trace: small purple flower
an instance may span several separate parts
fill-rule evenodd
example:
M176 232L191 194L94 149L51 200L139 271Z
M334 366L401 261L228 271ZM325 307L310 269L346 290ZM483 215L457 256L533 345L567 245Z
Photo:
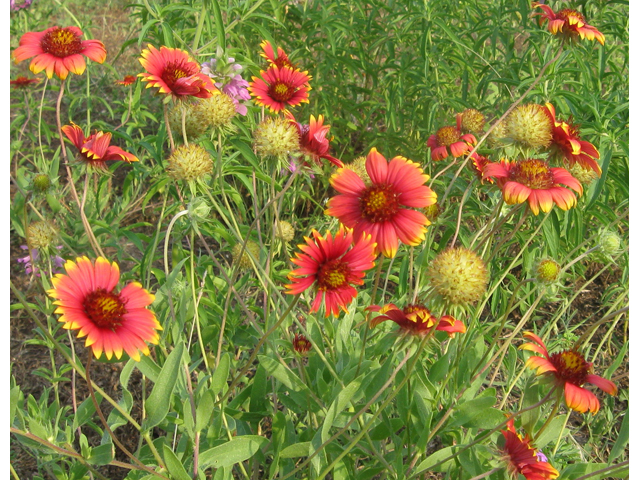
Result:
M236 112L244 116L247 114L247 106L239 101L250 100L251 97L247 89L249 83L243 79L239 72L244 68L235 62L234 57L229 57L226 64L219 62L217 58L213 58L208 62L204 62L201 67L201 71L213 79L216 87L232 99L236 108Z
M542 452L538 451L537 454L538 460L541 462L548 462L548 459Z
M33 0L25 0L19 5L17 4L17 0L10 0L10 10L16 12L22 9L25 9L31 6Z
M35 272L36 276L40 277L38 270L38 266L36 265L39 261L40 257L38 249L35 248L31 250L31 254L17 259L17 262L23 264L26 274L30 275ZM66 261L57 255L52 258L52 263L53 273L63 273L62 267ZM22 245L19 247L24 250L28 250L28 246ZM57 246L56 249L61 250L63 246Z

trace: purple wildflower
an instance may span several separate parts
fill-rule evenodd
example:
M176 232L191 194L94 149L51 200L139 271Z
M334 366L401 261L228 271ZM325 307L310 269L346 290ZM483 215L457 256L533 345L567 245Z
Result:
M10 10L16 12L22 9L25 9L31 6L33 0L24 0L24 3L23 1L21 5L17 4L17 0L10 0Z
M36 276L40 277L38 270L38 266L36 265L39 261L40 257L38 249L36 248L31 250L31 254L17 259L17 262L23 264L26 274L30 275L35 272ZM63 272L62 268L65 262L65 260L56 254L52 259L53 263L52 266L54 274ZM22 245L19 247L24 250L28 250L28 246ZM61 250L63 246L57 246L56 249Z
M206 74L214 80L215 86L232 99L236 108L236 112L244 116L247 114L247 106L239 101L250 100L251 97L247 89L249 83L243 79L239 72L244 68L239 64L235 63L234 57L228 57L228 63L224 64L214 57L208 62L204 62L201 69L202 73Z
M538 460L541 462L547 462L548 464L548 459L542 452L538 451L537 454Z

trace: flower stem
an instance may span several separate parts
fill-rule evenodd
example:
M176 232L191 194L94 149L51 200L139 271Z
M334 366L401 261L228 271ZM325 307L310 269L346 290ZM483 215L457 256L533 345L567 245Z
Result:
M363 359L368 336L370 329L368 320L371 312L367 312L365 323L366 324L362 347L356 372L355 376L357 377L359 373ZM383 258L381 257L378 263L375 275L375 279L374 284L371 295L371 304L375 305L376 301L375 298L377 291L381 274L382 267L383 263Z
M169 141L171 151L175 150L175 145L169 121L168 112L168 108L166 103L163 103L163 107L165 126L167 133Z

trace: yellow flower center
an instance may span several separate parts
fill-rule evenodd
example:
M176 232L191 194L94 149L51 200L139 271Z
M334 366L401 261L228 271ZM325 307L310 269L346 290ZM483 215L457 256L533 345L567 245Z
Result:
M63 58L83 52L82 43L80 37L71 31L61 28L56 28L44 35L41 41L41 47L43 51L59 58Z
M296 90L294 87L285 83L280 81L280 82L275 83L269 87L268 92L269 97L279 102L287 102L292 97Z
M549 168L548 164L544 161L539 159L527 159L519 162L512 166L509 175L510 180L520 183L532 189L548 189L554 187L553 175Z
M363 194L360 200L360 206L364 218L373 223L383 222L393 218L400 208L396 193L390 185L382 184L375 184L368 188Z
M557 279L560 272L560 267L558 263L551 259L547 259L540 262L537 268L537 275L539 280L545 283L553 282Z
M584 357L580 354L572 350L567 350L562 352L556 353L550 356L550 361L557 370L556 375L557 378L563 381L571 383L577 386L581 386L586 382L586 378L589 374L591 369L591 364L585 361Z
M123 315L127 313L127 309L119 295L107 291L99 287L98 289L88 294L83 301L84 312L93 323L100 328L109 329L114 331L123 324Z
M585 19L583 15L577 11L572 9L564 9L556 12L556 17L563 20L570 25L576 25L580 27L584 26L586 23Z
M348 264L338 259L335 259L321 266L317 275L318 290L334 290L348 286L348 275L350 271Z
M171 89L178 79L194 75L198 72L195 66L182 60L176 61L167 63L160 76L165 83L166 83Z
M420 325L428 323L428 326L433 326L434 322L430 312L425 306L418 304L411 304L404 308L403 312L408 319L413 322Z
M439 146L449 146L459 140L461 136L461 132L456 128L452 126L446 126L439 129L436 133L436 140Z

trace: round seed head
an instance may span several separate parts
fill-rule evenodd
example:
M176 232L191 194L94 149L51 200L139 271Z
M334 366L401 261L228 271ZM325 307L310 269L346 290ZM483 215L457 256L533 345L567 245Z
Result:
M246 252L250 252L257 261L260 257L260 249L258 244L251 240L247 240L244 251L242 248L242 243L235 244L232 248L232 256L234 264L237 264L239 269L242 271L248 270L252 267L252 263L250 255Z
M549 146L552 142L554 122L549 111L546 107L536 104L525 104L517 107L510 113L506 119L507 136L524 146L536 148Z
M295 235L295 231L292 225L288 221L280 220L276 223L276 237L286 242L292 241Z
M485 118L483 114L479 111L473 108L469 108L462 112L461 117L461 126L463 131L467 132L476 133L476 134L482 132L484 129L485 122Z
M227 94L222 94L218 95L214 95L201 101L198 105L198 109L201 116L207 124L214 128L219 128L228 129L231 125L232 120L236 114L236 109L233 100Z
M32 182L34 191L38 193L44 193L49 189L51 185L51 181L48 175L44 174L39 174L34 177Z
M169 122L172 132L176 135L178 139L182 139L182 116L183 107L185 110L185 128L188 139L195 139L206 133L209 127L200 109L201 101L197 102L184 101L182 102L176 102L173 107L169 112Z
M190 182L197 180L202 180L213 171L213 163L210 155L204 148L196 144L190 144L177 147L171 154L168 160L168 164L167 171L168 175L177 180L184 180Z
M27 229L27 235L29 246L29 248L45 249L52 245L57 236L57 230L52 225L45 221L41 221L39 222L35 222L30 224Z
M273 118L269 117L260 123L254 132L254 145L258 154L266 157L270 156L275 157L281 160L286 160L287 156L298 152L299 148L299 135L296 126L291 122L284 118L278 117Z
M438 254L431 264L427 273L430 283L436 292L446 304L464 307L474 303L481 299L486 291L488 282L488 273L484 261L472 251L462 247L456 247L447 249Z

